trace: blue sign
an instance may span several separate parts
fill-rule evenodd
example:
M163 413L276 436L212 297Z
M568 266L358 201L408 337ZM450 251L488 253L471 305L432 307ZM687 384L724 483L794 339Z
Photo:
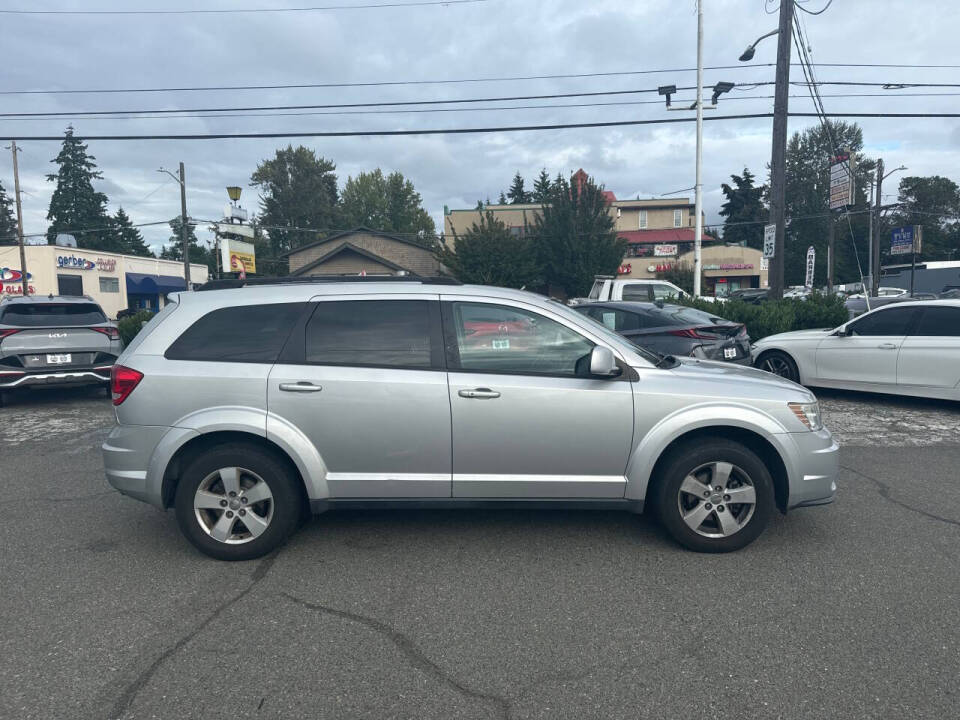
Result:
M910 254L914 252L915 232L915 226L904 226L906 227L893 228L892 233L891 248L890 252L894 255L901 254Z

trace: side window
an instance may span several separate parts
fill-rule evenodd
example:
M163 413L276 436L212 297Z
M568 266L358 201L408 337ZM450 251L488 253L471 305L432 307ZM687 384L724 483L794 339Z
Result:
M960 337L960 308L952 307L944 307L926 306L916 329L912 334L919 336L954 337Z
M650 286L646 284L641 284L635 283L624 285L622 292L622 299L625 301L650 301Z
M662 284L657 284L652 286L653 296L653 300L659 300L676 299L678 295L677 291L673 287Z
M628 312L606 308L597 308L590 311L590 316L604 325L609 329L618 332L627 332L640 329L640 318L636 313Z
M429 369L440 366L440 344L432 342L430 300L360 300L319 302L306 327L305 357L306 363L336 365L386 367L414 369Z
M906 306L892 309L883 309L865 316L848 325L848 329L853 335L864 336L898 336L905 335L919 309Z
M577 376L588 374L589 357L594 344L566 326L538 314L514 307L475 303L452 303L448 323L448 365L466 371Z
M294 324L304 309L305 303L232 306L212 311L199 319L174 341L164 354L167 359L178 360L256 363L274 363L278 356Z

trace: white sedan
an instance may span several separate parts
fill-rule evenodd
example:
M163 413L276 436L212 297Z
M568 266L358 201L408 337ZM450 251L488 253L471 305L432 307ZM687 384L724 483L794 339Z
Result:
M886 305L856 318L835 329L797 331L768 336L755 343L751 349L754 366L805 385L955 400L960 400L960 300L935 300Z

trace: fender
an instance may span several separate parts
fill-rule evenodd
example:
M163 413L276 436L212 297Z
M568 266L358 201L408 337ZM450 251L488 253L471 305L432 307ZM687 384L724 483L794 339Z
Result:
M326 480L327 470L325 463L314 445L301 430L283 418L273 413L266 413L266 438L280 447L291 459L297 467L304 481L307 495L310 501L328 499L330 495Z
M784 462L790 480L796 477L795 446L788 431L774 418L750 406L727 402L709 402L683 408L662 419L647 432L634 450L627 466L627 485L624 498L631 500L644 500L654 466L666 447L679 437L695 429L715 426L736 427L751 431L763 437L777 450Z

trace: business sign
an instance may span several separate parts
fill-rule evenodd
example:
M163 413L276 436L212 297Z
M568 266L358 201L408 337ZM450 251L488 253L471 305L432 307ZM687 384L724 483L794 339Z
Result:
M841 209L854 204L854 174L855 162L851 152L841 152L831 159L830 172L830 183L829 206L830 210Z
M96 263L81 257L70 255L68 256L56 256L56 262L58 267L68 269L91 270L96 268Z
M718 264L707 264L703 265L703 270L707 271L728 270L740 270L753 269L754 265L751 263L728 263Z
M221 236L220 240L222 268L224 272L238 273L244 275L256 272L255 249L253 244L232 238Z
M632 264L627 263L618 267L617 275L631 274L632 270Z
M806 267L805 286L812 289L814 280L815 258L815 250L813 246L809 246L808 249L806 259Z
M12 284L22 284L23 274L21 270L7 267L2 267L0 270L0 285L9 283ZM32 274L28 272L27 277L28 281L32 278Z
M761 271L769 270L769 258L763 257L765 258L761 258L761 260L760 267Z
M678 244L659 244L654 246L654 257L665 257L676 256L678 252Z
M769 224L764 226L763 247L763 253L762 257L766 259L773 258L775 253L776 224Z
M922 253L922 226L906 226L893 229L892 234L890 254L892 255Z

